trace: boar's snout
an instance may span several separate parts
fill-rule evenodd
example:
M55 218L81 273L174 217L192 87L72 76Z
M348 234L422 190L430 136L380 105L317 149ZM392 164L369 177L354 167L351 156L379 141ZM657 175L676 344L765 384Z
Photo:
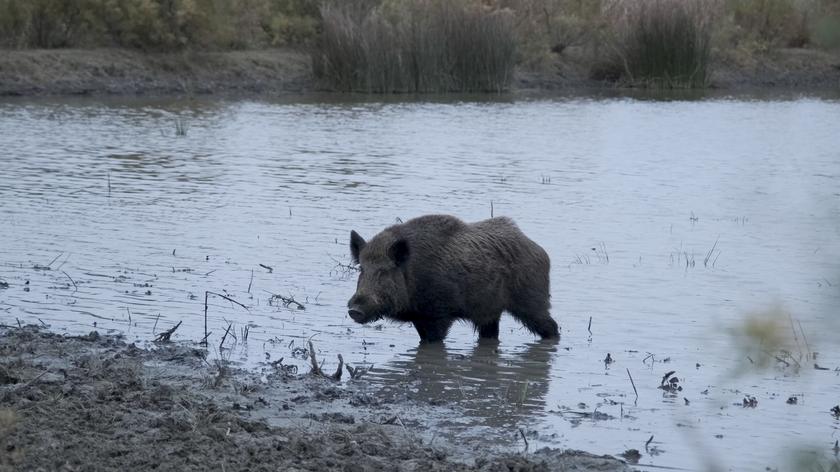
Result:
M363 312L359 310L354 308L350 308L348 312L349 316L356 322L361 323L367 319L365 318L367 318Z
M374 317L370 312L370 308L366 309L366 297L356 294L348 301L348 314L355 322L363 324L372 321Z

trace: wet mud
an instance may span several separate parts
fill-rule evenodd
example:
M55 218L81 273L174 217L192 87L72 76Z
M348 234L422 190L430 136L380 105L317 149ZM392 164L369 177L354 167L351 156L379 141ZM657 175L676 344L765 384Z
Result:
M521 471L578 470L617 471L629 470L624 462L611 456L597 456L582 452L545 448L532 452L467 439L457 442L429 440L423 432L427 417L458 414L457 405L418 404L406 396L383 395L362 378L340 381L308 372L296 372L275 361L252 371L235 368L221 356L215 360L199 345L164 342L142 347L124 341L123 337L92 332L84 336L59 335L33 326L0 328L0 470L264 470L431 471L444 470Z

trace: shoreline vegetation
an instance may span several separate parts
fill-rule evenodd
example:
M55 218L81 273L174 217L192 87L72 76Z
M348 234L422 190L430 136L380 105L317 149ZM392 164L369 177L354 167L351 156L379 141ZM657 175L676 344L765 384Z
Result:
M368 93L491 93L574 88L727 89L766 87L840 89L840 0L201 0L0 0L0 96L69 95L121 95L276 94L326 91Z

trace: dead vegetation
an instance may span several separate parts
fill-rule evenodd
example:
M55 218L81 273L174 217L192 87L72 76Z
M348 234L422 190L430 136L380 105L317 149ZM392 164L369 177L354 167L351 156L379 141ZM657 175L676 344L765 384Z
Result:
M675 394L682 391L683 389L681 385L679 385L679 379L674 375L677 371L669 371L663 376L659 386L657 388L661 389L670 394Z
M155 342L171 342L171 337L174 333L180 326L182 322L180 321L171 328L165 331L158 334L155 339Z
M269 305L274 306L278 304L286 308L290 308L302 310L306 309L305 305L299 302L291 295L286 296L278 294L272 294L269 298Z
M341 280L345 280L355 276L359 273L360 269L358 264L351 262L343 262L331 256L330 257L335 264L330 273L331 276L335 276Z
M343 356L341 354L337 354L339 363L335 373L330 375L323 372L321 366L323 365L318 363L315 349L311 340L308 341L309 349L309 357L311 364L311 374L331 379L337 381L341 380L344 364Z

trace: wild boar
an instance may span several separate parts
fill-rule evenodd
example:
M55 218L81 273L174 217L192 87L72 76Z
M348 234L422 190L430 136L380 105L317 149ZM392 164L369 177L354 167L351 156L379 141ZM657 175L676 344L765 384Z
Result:
M443 341L455 320L471 321L481 338L498 339L500 315L506 310L533 333L543 338L559 337L558 325L549 314L550 302L549 279L550 259L540 246L524 235L511 219L499 217L469 224L448 215L426 215L387 228L367 242L355 231L351 231L350 245L353 261L359 264L360 272L356 292L348 302L349 316L358 323L364 324L384 318L413 323L423 343Z

